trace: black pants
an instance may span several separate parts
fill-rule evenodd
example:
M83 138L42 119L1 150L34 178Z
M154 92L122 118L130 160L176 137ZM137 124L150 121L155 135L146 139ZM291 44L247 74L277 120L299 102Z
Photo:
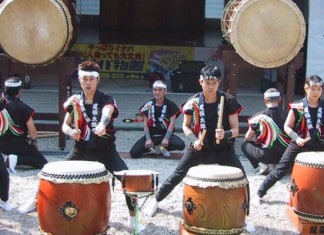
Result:
M123 159L119 156L118 152L117 152L114 144L109 144L111 145L107 145L107 147L99 149L87 149L83 147L79 146L74 148L71 152L68 157L69 160L77 160L92 161L96 161L100 162L105 165L106 169L112 174L116 171L128 170L128 168L126 164ZM129 196L126 195L126 202L129 210L131 211L135 211L132 201ZM120 180L120 176L118 179Z
M288 147L284 153L283 156L274 170L271 171L264 180L260 187L259 188L257 193L259 197L263 197L267 192L277 181L281 179L285 176L287 172L289 172L293 165L296 157L299 153L309 151L324 151L324 145L323 143L315 142L310 142L306 143L303 147L298 146L295 142L292 142Z
M258 163L261 162L267 164L278 164L282 156L285 149L283 148L272 148L274 149L263 148L258 144L253 141L244 141L241 146L241 149L244 154L244 155L251 163L254 169L258 167Z
M178 165L174 171L164 182L156 194L156 200L161 201L179 184L186 175L188 171L191 167L196 166L200 164L214 164L216 163L222 165L236 167L242 170L243 173L246 177L246 174L242 165L236 155L233 147L221 149L213 150L205 151L207 150L197 151L194 150L190 147L188 147L185 153L181 159ZM248 202L249 200L249 186L247 186L248 194Z
M145 144L146 140L145 136L144 136L138 140L134 145L130 151L130 156L133 158L138 158L142 157L143 154L149 150L145 148ZM175 135L172 135L169 140L169 144L167 148L168 151L178 150L182 150L185 148L185 144L183 140L179 137ZM151 137L154 144L155 145L160 145L164 137L162 134L161 136Z
M38 169L42 169L44 165L48 162L42 153L32 145L29 144L26 139L20 138L10 138L6 139L2 139L1 147L2 153L7 155L12 154L18 155L17 156L17 165L26 165L31 166Z
M0 199L3 201L7 201L9 197L9 174L7 170L7 168L2 155L0 153Z

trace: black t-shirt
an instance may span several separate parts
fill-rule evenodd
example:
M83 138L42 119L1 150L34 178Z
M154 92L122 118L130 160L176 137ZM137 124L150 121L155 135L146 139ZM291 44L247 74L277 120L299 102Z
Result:
M1 138L12 137L26 138L28 133L27 122L32 116L34 114L34 110L29 106L14 96L7 96L7 103L5 109L1 111L2 123L2 127L0 131L1 135L0 139Z
M155 99L153 99L147 102L140 108L140 112L144 114L147 118L148 125L149 129L151 135L164 135L166 132L170 123L170 118L175 115L178 117L180 113L180 109L179 108L174 102L170 100L165 97L164 102L162 106L157 106L155 103Z

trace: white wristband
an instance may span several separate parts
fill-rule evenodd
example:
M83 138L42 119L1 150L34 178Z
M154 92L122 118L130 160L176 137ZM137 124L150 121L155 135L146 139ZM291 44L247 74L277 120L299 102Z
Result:
M298 137L299 137L297 133L293 131L293 132L290 133L289 136L293 141L296 141Z
M73 134L73 129L69 127L66 131L66 134L71 137Z

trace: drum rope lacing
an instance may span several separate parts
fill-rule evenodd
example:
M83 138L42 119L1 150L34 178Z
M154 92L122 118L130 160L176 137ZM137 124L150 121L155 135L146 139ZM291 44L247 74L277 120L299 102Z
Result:
M66 38L65 42L68 42L69 40L69 29L73 28L71 27L73 26L69 25L68 15L64 8L61 4L61 1L59 1L55 0L55 1L60 7L62 11L68 27L66 29ZM61 55L63 52L64 48L65 49L64 46L58 54L59 55Z
M39 173L39 178L51 181L55 183L85 183L83 184L100 183L105 182L109 180L110 176L109 172L105 169L104 171L93 173L80 174L66 173L67 174L59 173L51 173L43 172Z
M297 159L295 159L295 164L299 164L299 165L308 167L313 168L324 168L324 164L318 163L304 162Z
M294 212L301 218L305 220L313 222L322 223L324 222L324 215L319 215L311 214L299 211L297 209L293 208Z
M243 226L239 228L232 228L227 230L221 229L210 229L193 226L191 226L185 223L183 219L182 218L181 222L187 230L196 233L194 234L212 235L230 235L239 234L243 232L244 228L244 226Z

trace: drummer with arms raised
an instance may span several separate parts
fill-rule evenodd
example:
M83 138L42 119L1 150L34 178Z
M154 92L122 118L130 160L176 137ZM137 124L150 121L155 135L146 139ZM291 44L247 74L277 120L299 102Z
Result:
M113 125L113 121L118 115L118 109L114 98L98 90L98 85L100 81L99 72L100 68L98 64L92 61L83 61L78 68L78 79L82 89L81 93L71 96L64 104L64 108L67 112L62 127L63 132L74 139L75 143L74 147L69 155L69 160L74 160L97 161L103 163L107 169L112 173L116 171L128 170L128 168L116 150L115 139L115 129ZM132 200L126 195L126 200L129 211L129 226L133 229L135 225L135 211Z
M290 109L284 125L285 132L290 136L292 140L283 155L277 166L264 180L258 190L257 194L260 200L277 181L284 177L286 173L290 171L293 165L295 159L298 153L309 151L324 151L324 128L323 124L324 118L324 100L321 99L323 88L323 80L318 75L312 75L314 76L307 77L305 81L304 88L306 95L303 99L295 103L290 104Z

